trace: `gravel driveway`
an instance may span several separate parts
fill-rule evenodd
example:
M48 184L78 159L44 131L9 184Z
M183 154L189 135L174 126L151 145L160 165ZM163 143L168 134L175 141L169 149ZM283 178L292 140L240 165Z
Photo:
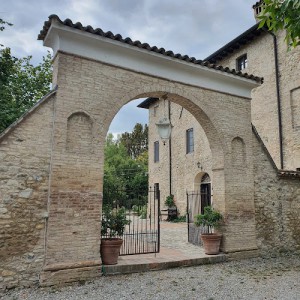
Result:
M215 299L231 299L275 299L300 300L300 255L287 255L276 258L259 258L193 267L126 275L103 277L93 281L61 288L54 287L46 288L16 289L0 295L0 299L7 300L27 299L38 300L57 299L61 300L98 299L110 299L114 300L125 299L141 299L145 300L156 299Z

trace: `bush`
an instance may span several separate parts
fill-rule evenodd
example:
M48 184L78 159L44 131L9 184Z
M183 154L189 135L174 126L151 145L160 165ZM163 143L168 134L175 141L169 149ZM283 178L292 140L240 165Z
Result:
M174 195L170 194L172 195L167 196L164 204L169 208L177 206L175 204L174 198Z

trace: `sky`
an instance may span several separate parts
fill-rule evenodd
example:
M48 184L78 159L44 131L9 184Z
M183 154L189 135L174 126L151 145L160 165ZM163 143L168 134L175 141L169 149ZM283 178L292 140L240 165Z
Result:
M95 28L100 28L104 31L110 31L116 34L121 34L123 38L129 37L133 40L138 40L151 46L162 47L173 52L196 57L198 59L203 59L255 24L252 7L256 0L25 0L0 0L0 18L14 24L0 33L0 44L11 48L13 56L20 57L32 55L32 62L37 65L50 49L43 46L42 41L37 40L38 35L49 15L56 14L63 20L69 18L75 23L79 21L85 26L90 25ZM113 121L109 131L115 134L132 130L135 123L148 123L148 111L135 107L144 99L131 102L122 108Z

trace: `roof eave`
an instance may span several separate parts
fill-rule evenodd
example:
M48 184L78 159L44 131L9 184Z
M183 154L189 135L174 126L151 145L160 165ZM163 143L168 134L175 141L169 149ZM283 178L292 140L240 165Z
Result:
M241 47L241 46L246 44L250 42L257 37L261 35L264 31L262 28L258 29L259 25L257 22L256 24L251 27L247 30L219 49L204 59L207 61L212 62L210 63L215 63L232 53Z

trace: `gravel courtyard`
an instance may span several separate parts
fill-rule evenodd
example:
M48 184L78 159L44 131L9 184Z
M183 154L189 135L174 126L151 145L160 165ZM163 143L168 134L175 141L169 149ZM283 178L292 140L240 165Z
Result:
M0 295L0 299L7 300L27 299L38 300L52 300L106 299L116 300L121 299L199 299L221 300L246 299L275 299L300 300L300 255L286 255L275 258L259 258L208 265L136 274L102 277L93 281L60 288L56 287L44 288L18 289L12 290Z

